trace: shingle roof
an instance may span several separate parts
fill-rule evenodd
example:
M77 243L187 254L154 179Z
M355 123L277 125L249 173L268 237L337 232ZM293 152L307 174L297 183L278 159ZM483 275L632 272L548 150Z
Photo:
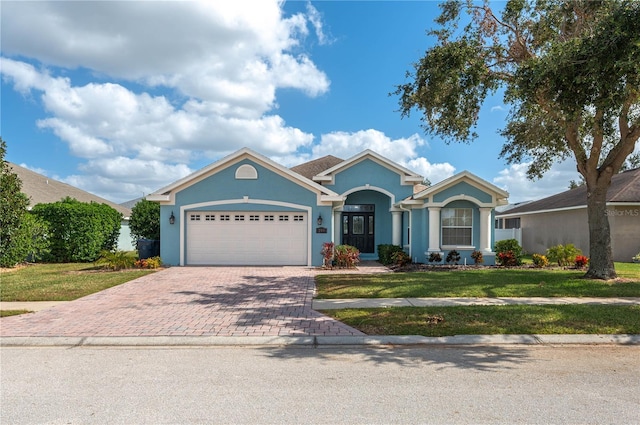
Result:
M122 214L126 218L130 217L132 210L85 191L65 183L53 179L25 168L9 162L8 165L12 170L20 179L22 183L22 187L21 191L27 195L30 199L30 207L40 203L50 203L57 202L67 197L70 197L82 202L92 202L103 203L112 207Z
M333 167L345 161L332 155L328 155L293 167L290 170L295 172L309 179L311 179L316 175Z
M536 201L530 202L495 215L510 215L538 211L542 211L575 207L586 206L587 194L587 189L585 184L576 188ZM607 202L621 202L640 203L640 168L636 169L630 170L614 175L607 193Z

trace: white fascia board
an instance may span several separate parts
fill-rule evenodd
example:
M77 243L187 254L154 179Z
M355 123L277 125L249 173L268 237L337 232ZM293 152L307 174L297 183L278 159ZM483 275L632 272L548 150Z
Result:
M468 182L477 188L483 190L488 190L494 194L497 199L507 199L509 195L508 192L484 180L465 170L446 179L414 195L414 198L419 199L423 199L432 194L439 192L460 182L466 181Z
M408 169L392 161L369 149L368 149L360 153L313 177L314 181L333 181L333 174L339 171L347 168L365 159L369 158L383 166L401 175L402 182L420 182L425 181L423 177Z
M530 215L546 213L561 212L574 210L585 209L587 208L587 205L579 205L577 206L567 207L561 208L529 211L517 213L496 214L496 218L510 218L522 216L526 215ZM636 202L609 202L605 205L609 207L621 206L625 207L634 206L640 206L640 203Z
M336 195L322 195L321 197L321 201L324 202L341 202L345 201L346 198L344 196Z
M156 202L167 202L171 200L170 195L166 194L152 194L146 196L146 200Z
M546 213L569 211L582 209L586 209L588 207L585 205L578 206L560 208L531 211L524 212L518 213L496 214L496 218L507 218L518 217L526 215L530 215Z

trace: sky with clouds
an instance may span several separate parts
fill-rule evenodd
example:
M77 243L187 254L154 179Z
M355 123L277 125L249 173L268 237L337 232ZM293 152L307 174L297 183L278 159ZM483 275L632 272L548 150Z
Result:
M509 191L511 203L541 198L567 189L569 181L579 179L572 162L558 164L541 180L532 182L525 179L526 164L508 165L498 157L503 141L497 133L509 113L500 96L489 99L481 112L478 140L471 144L449 144L423 133L419 113L403 119L398 111L398 98L388 94L405 81L405 73L434 41L425 36L439 12L437 2L419 1L404 2L226 0L177 2L161 1L108 2L78 1L3 1L1 5L1 134L8 146L6 159L119 203L154 191L245 146L251 148L288 167L329 154L346 159L368 148L422 175L434 184L465 169Z

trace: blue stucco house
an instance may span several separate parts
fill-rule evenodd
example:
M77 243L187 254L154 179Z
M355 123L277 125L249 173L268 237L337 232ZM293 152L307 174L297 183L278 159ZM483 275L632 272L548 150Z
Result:
M493 264L495 260L492 250L494 241L493 224L495 206L507 204L507 192L465 171L429 187L422 185L423 177L370 150L365 151L347 160L328 156L289 169L252 150L244 148L148 196L148 200L159 202L161 206L161 258L168 265L289 265L320 266L323 259L321 253L324 242L357 246L361 253L361 259L378 259L377 246L381 244L401 245L415 262L426 262L431 252L445 253L454 249L460 253L463 261L472 262L470 255L473 250L482 250L486 263Z

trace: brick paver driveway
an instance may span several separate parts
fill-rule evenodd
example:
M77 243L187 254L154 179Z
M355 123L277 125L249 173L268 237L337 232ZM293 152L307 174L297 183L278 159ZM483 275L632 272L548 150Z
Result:
M256 336L363 335L358 331L311 309L314 286L314 271L303 267L174 267L146 276L107 290L36 313L3 318L0 324L0 336Z

